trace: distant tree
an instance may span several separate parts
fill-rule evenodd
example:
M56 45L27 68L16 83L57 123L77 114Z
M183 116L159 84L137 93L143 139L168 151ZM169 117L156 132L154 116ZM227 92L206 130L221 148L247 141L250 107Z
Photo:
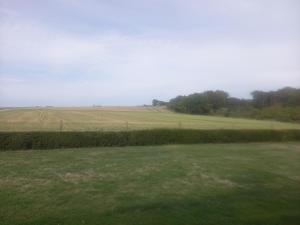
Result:
M229 96L228 93L218 90L216 91L208 91L201 93L196 93L186 96L178 96L175 98L170 100L169 104L169 108L173 110L178 112L182 112L194 114L209 114L213 112L215 112L219 109L226 106L227 100Z
M300 89L287 87L274 91L267 92L258 90L251 92L253 99L242 99L230 97L228 93L220 90L212 91L207 91L200 93L195 93L185 96L178 96L170 100L167 104L169 109L177 112L195 114L232 116L237 117L246 117L260 119L265 118L286 121L299 121L300 113ZM153 105L159 105L160 100L153 100Z
M289 87L286 87L275 91L266 92L262 91L254 91L251 93L253 98L253 105L259 108L268 107L276 105L287 106L300 106L300 89L293 88Z
M163 106L167 105L167 102L162 101L155 99L153 99L152 102L152 106Z

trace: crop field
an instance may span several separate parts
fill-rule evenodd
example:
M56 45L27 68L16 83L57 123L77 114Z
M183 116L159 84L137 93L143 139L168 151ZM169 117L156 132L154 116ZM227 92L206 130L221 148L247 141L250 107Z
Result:
M197 225L202 224L221 225L238 225L242 224L295 225L300 223L300 143L253 143L251 144L213 144L191 145L176 145L149 147L95 148L55 150L0 152L0 217L1 225L20 224L24 225L35 224L51 225L56 224L64 225L95 224L121 224L125 225L148 224Z
M9 108L0 110L0 131L98 131L110 131L131 130L161 128L175 128L198 129L300 129L300 124L287 123L272 121L268 121L211 116L193 115L174 113L160 107L89 107L57 108L51 107L45 108L37 107L35 108Z

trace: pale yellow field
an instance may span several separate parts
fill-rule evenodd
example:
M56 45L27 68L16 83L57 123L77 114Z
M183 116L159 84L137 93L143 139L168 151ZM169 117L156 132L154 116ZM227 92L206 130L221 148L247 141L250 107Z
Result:
M22 108L0 109L0 131L57 131L61 130L66 131L93 131L102 130L106 131L119 130L129 130L159 128L179 128L202 129L300 129L300 124L286 123L280 122L245 119L230 118L211 116L206 116L182 114L171 112L164 108L160 107L81 107L59 108L50 107L46 108L37 107L35 108Z

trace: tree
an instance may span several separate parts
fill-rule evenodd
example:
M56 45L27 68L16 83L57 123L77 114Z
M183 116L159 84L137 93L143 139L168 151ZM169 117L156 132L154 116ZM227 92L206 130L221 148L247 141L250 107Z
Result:
M167 102L162 101L155 99L153 99L152 102L152 106L163 106L167 105Z
M227 92L216 90L218 91L208 91L201 93L196 93L186 96L178 96L175 98L170 100L169 104L169 108L175 110L173 111L195 114L209 114L213 112L215 112L219 109L226 106L227 100L229 96Z

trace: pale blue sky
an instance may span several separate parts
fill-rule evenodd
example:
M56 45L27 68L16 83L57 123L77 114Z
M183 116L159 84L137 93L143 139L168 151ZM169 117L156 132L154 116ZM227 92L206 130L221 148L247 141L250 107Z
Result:
M0 0L0 106L65 105L131 105L150 104L153 98L167 100L178 95L204 91L210 89L222 89L237 97L249 97L249 92L255 89L270 90L287 86L300 87L300 0L181 0L47 0Z

